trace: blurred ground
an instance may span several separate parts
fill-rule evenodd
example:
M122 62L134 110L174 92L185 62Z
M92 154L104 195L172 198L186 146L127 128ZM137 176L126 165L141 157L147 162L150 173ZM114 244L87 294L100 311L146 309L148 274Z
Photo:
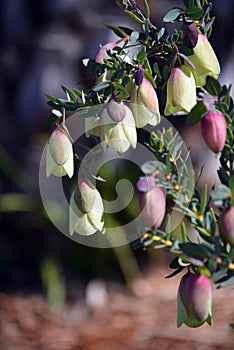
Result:
M48 309L44 300L41 295L12 295L0 294L0 313L1 327L0 350L29 350L33 349L48 350L122 350L126 349L143 350L167 350L171 349L176 350L234 350L234 331L230 328L229 324L234 322L234 316L233 312L234 306L233 289L229 288L214 291L213 310L213 316L214 326L205 325L197 329L190 329L183 325L180 329L176 329L176 292L179 281L177 277L165 280L165 276L170 271L158 268L147 274L144 279L137 279L128 289L117 284L108 284L92 281L92 292L93 300L90 304L90 294L87 300L87 289L85 303L85 294L80 290L80 294L68 301L61 312L55 312ZM105 297L100 299L100 292L102 288L107 290Z

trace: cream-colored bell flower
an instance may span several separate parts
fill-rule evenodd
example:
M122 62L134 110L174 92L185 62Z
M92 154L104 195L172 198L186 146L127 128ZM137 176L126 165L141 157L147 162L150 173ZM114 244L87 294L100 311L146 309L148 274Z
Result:
M131 93L131 109L133 113L135 119L136 127L139 128L143 128L147 124L154 125L154 126L160 123L160 116L158 100L157 95L152 85L147 79L143 78L143 80L139 86L136 83L133 87Z
M136 147L137 139L136 129L134 117L132 113L131 109L122 102L119 103L112 99L105 108L104 107L100 113L99 124L100 135L101 141L105 143L110 147L119 153L123 153L127 151L131 146L134 148Z
M71 178L74 172L73 149L71 140L66 131L63 127L57 127L52 133L50 137L47 145L46 154L46 174L48 178L52 174L59 177L63 176L67 174Z
M205 85L207 76L209 75L217 79L220 73L220 67L219 62L213 49L210 43L204 34L199 34L197 43L193 50L194 54L188 57L191 62L195 66L196 70L192 70L195 80L197 87L201 87Z
M165 116L178 113L178 112L182 112L188 114L195 105L196 103L196 88L195 81L190 69L184 65L179 67L174 67L171 71L170 76L167 83L167 95L166 106L164 112Z
M72 194L70 202L69 219L69 231L71 236L76 232L81 235L87 236L95 233L98 231L104 233L104 222L102 219L104 209L102 199L100 194L96 188L89 182L83 179L78 185L76 191Z

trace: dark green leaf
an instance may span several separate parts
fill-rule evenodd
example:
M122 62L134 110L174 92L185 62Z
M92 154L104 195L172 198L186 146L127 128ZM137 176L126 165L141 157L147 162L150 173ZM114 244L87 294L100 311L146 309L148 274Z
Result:
M225 170L224 168L220 167L217 171L217 173L222 184L228 186L229 184L229 176Z
M181 267L180 265L180 267L170 274L164 277L166 278L170 278L175 276L182 271L183 271L184 267Z
M124 30L119 27L114 26L110 24L104 23L103 24L106 28L110 29L118 36L122 38L126 36L127 34Z
M127 27L122 26L118 26L118 28L119 28L125 32L126 32L126 34L130 36L133 31L133 30Z
M187 16L191 19L195 20L199 19L202 15L203 14L203 10L198 7L194 6L187 8L185 12Z
M160 80L162 79L162 76L160 71L159 66L157 62L155 62L153 66L153 69L155 73Z
M145 50L141 50L137 55L137 61L141 63L142 64L146 56Z
M163 21L166 22L172 22L176 20L180 15L181 13L181 9L174 9L170 10L163 18Z
M196 105L195 105L189 114L186 121L187 124L192 124L196 123L200 121L207 111L207 110L203 102L200 102Z
M128 91L124 88L124 86L116 82L115 81L114 86L115 90L119 92L125 96L127 98L129 95Z
M77 99L75 95L70 89L65 86L61 86L62 90L64 91L67 96L67 99L69 99L76 103L77 101Z
M207 202L207 185L206 183L203 189L201 198L200 207L200 213L203 214L205 210Z
M102 82L96 85L92 88L92 90L97 92L110 86L112 82L108 80L103 82Z
M56 122L57 118L54 114L50 114L50 115L47 121L46 128L48 130L50 130L54 123Z
M194 1L192 0L183 0L184 4L187 8L192 7L194 5Z
M186 46L182 44L179 44L178 47L180 53L185 55L188 56L189 56L193 55L194 51L193 53L193 49L189 48Z
M208 76L206 80L206 88L209 93L214 96L219 96L221 94L222 90L220 83L214 78L210 76Z
M56 104L60 104L60 101L56 98L55 98L50 95L46 93L45 94L44 93L45 97Z
M204 258L211 257L214 255L214 252L207 246L203 244L198 244L192 243L188 242L190 243L181 243L179 246L181 250L186 256L197 259L202 261Z

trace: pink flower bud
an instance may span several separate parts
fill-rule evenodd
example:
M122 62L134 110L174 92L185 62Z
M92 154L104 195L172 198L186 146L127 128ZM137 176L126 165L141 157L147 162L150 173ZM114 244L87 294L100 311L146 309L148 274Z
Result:
M126 113L126 109L124 104L122 101L118 103L113 99L111 99L107 106L107 110L110 117L114 122L121 122L125 117Z
M154 177L146 177L146 178L139 180L137 184L137 187L140 192L139 197L139 203L145 227L154 228L158 228L161 224L164 218L166 209L166 198L164 192L159 188L155 187L154 182Z
M228 206L222 213L220 219L220 225L221 237L233 247L234 247L234 206Z
M62 127L58 127L53 131L51 135L47 146L46 161L46 173L49 177L52 173L56 176L62 176L68 174L72 178L74 170L73 159L73 152L72 143L66 131Z
M210 279L207 277L198 273L194 274L189 272L183 276L180 283L178 291L178 312L182 313L185 311L183 323L190 327L196 327L201 326L204 322L208 321L208 318L211 317L212 290ZM185 309L182 312L181 307Z
M102 218L104 209L102 199L100 194L93 184L86 180L82 180L78 185L76 191L72 194L70 202L69 213L69 231L71 236L76 232L81 235L85 235L86 236L91 235L98 231L104 233L105 229L104 226L104 222Z
M198 33L196 25L193 23L189 23L185 22L182 27L183 35L183 42L186 46L190 48L194 48L196 46L198 39Z
M210 111L202 118L201 123L201 129L202 135L206 143L211 150L216 153L221 152L225 144L226 136L226 131L227 127L224 115L221 113L214 111Z
M148 124L155 125L160 122L160 115L157 95L152 85L147 79L143 78L143 79L140 85L135 84L131 92L131 109L133 113L135 120L137 128L141 128Z

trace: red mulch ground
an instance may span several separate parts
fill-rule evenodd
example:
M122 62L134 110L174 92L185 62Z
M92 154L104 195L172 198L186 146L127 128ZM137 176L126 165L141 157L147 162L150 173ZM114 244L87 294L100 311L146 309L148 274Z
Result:
M213 309L214 325L210 327L206 325L197 329L190 329L183 325L180 329L176 329L176 291L179 281L177 277L167 280L163 277L169 272L160 270L149 274L143 279L135 280L131 290L118 286L108 285L108 296L106 304L103 308L88 312L83 299L79 298L74 302L66 304L62 312L56 312L49 310L42 296L38 295L22 296L0 294L0 350L29 350L33 349L48 350L124 350L128 349L141 350L177 350L234 350L234 332L228 324L234 323L234 288L230 287L219 291L214 291Z

